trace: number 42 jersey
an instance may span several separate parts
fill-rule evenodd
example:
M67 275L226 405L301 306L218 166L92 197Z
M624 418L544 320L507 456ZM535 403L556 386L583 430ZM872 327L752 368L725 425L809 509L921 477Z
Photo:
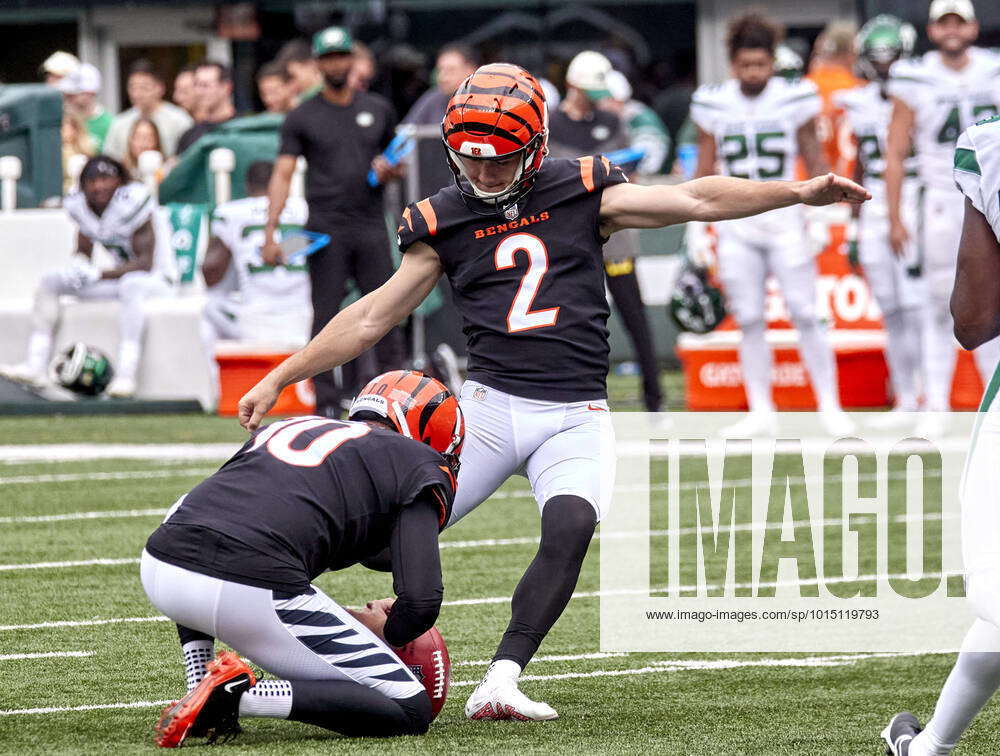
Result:
M454 184L406 208L399 229L399 248L404 252L419 240L436 250L449 281L468 342L468 378L501 391L525 398L561 402L605 399L609 349L607 325L609 310L606 296L599 213L603 189L627 181L621 169L599 155L572 159L546 159L530 192L518 205L516 213L481 215L468 207Z

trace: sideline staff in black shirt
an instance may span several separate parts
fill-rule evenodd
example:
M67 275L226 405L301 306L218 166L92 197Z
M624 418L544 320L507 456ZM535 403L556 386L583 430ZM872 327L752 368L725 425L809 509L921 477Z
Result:
M383 215L382 186L399 175L380 155L393 136L397 121L391 104L379 95L351 90L347 78L353 62L351 33L341 27L330 27L315 35L312 49L324 78L323 89L289 113L282 126L278 158L269 188L269 212L262 255L269 265L282 260L282 252L274 240L274 232L288 195L297 157L304 156L307 162L306 198L309 209L307 229L331 235L330 245L307 258L312 289L313 319L312 336L316 335L339 310L351 279L364 295L382 285L392 273L390 246ZM358 386L344 386L342 397L330 372L315 377L317 414L339 415L341 399L352 396ZM404 358L402 334L395 328L374 349L379 372L401 367ZM369 187L367 177L370 168L376 171L380 186Z

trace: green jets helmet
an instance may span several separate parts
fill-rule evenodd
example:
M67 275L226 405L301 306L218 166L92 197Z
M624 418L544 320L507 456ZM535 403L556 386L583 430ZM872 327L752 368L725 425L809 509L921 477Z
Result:
M77 342L57 357L51 367L51 377L54 382L75 393L85 396L96 396L102 393L113 378L114 372L109 359L103 352L82 342Z
M888 14L881 14L868 21L860 30L856 39L856 49L859 67L863 75L870 80L875 81L882 79L875 64L890 64L901 58L909 57L913 51L917 36L915 28L910 24Z
M706 334L715 329L722 321L726 314L722 292L710 283L706 271L688 264L680 272L670 299L668 310L670 317L680 330L697 334Z

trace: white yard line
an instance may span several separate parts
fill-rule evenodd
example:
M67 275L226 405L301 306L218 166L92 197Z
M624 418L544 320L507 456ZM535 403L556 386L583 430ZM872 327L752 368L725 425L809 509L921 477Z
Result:
M80 567L101 566L117 566L127 564L139 564L139 558L99 558L97 559L54 562L44 562L25 564L12 564L0 565L0 571L9 571L35 569Z
M7 524L26 524L110 518L128 518L158 516L166 515L168 508L154 508L152 509L112 510L74 512L59 514L31 516L0 517L0 525Z
M76 482L83 481L134 480L206 476L216 472L217 468L183 468L164 470L138 471L92 472L28 475L0 477L0 485Z
M570 655L539 655L532 657L531 663L558 661L570 661L599 659L623 657L629 655L625 652L595 652L591 653ZM484 660L477 660L457 661L452 663L452 667L475 666L486 666L492 663L492 659L486 659Z
M865 660L920 655L924 654L869 653L865 654L746 660L727 659L698 661L674 660L659 660L642 667L608 670L600 670L543 675L525 675L519 678L523 681L545 681L586 678L645 675L672 672L699 671L713 671L752 667L763 668L805 668L849 666ZM114 709L149 708L167 705L171 700L97 704L68 707L48 707L13 710L0 710L0 716L27 715ZM450 683L453 688L478 685L479 680L463 680Z
M23 660L49 658L64 658L69 657L78 658L94 656L96 652L92 651L64 651L60 652L54 652L32 653L10 654L0 655L0 661Z
M0 445L0 460L7 464L20 464L36 462L68 462L113 459L153 460L159 462L177 460L226 460L240 448L240 443L196 443L150 444L73 443L68 444Z

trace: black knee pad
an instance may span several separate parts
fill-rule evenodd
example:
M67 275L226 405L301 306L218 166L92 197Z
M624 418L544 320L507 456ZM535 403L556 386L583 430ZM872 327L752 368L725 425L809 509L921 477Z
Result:
M410 725L410 730L405 734L422 735L428 731L430 723L433 717L431 700L427 693L423 691L407 699L394 699L404 712Z

